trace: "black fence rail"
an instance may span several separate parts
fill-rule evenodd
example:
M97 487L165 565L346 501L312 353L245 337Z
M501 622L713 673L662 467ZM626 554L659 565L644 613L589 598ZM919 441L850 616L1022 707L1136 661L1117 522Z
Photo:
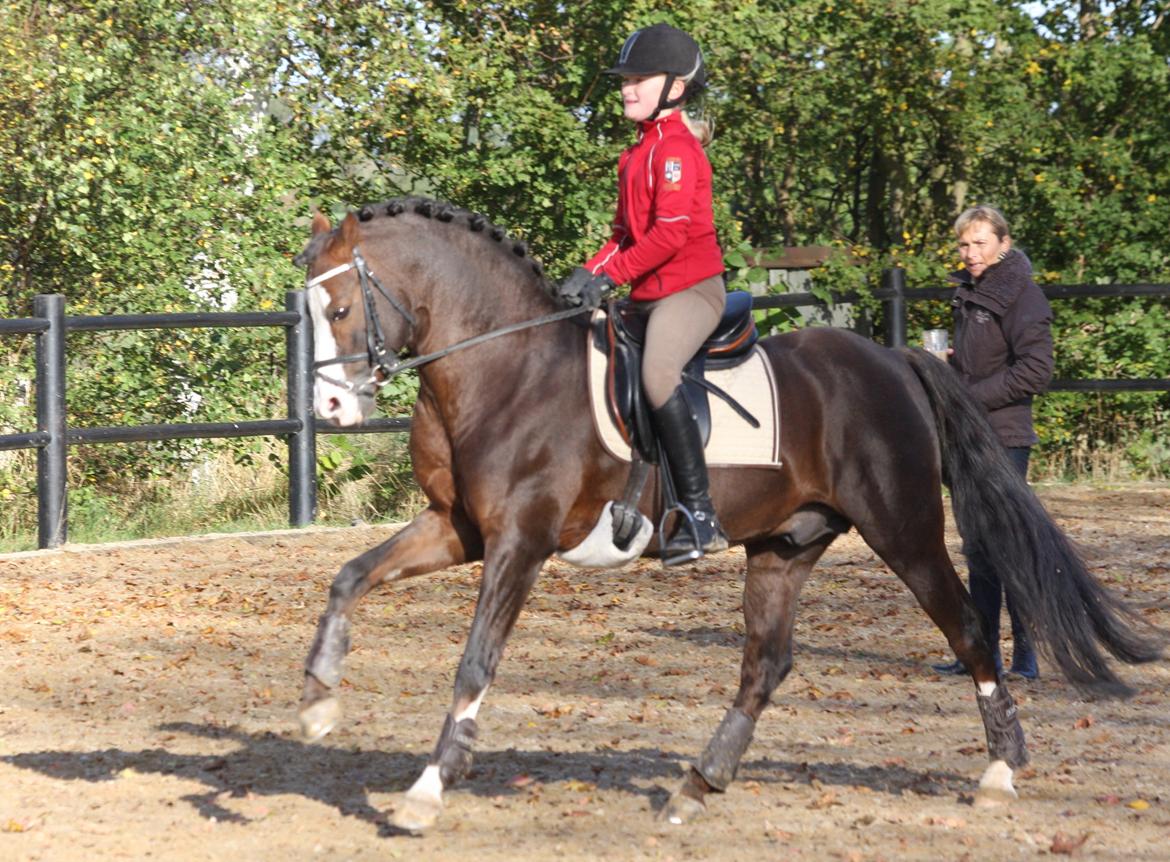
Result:
M884 338L887 346L898 347L906 346L907 303L949 300L954 293L954 287L928 288L906 288L905 271L899 268L883 270L881 287L864 296L856 292L831 292L834 304L859 302L868 297L882 301L885 326ZM1049 299L1170 296L1170 284L1042 285L1042 290ZM1132 379L1054 379L1049 386L1050 391L1170 391L1170 378L1136 378ZM828 303L813 293L791 293L753 297L753 309L789 307L826 307Z
M370 433L410 430L409 419L374 419L357 428L338 429L316 420L313 414L312 337L304 290L287 291L284 312L153 314L67 317L63 295L37 295L34 300L34 318L0 319L0 334L36 334L36 432L0 435L0 450L37 448L38 546L53 549L67 541L67 458L70 445L171 440L266 436L285 437L289 452L289 521L293 527L309 525L316 517L316 435L320 433ZM73 428L66 423L66 336L68 332L160 329L278 327L286 330L287 410L284 418L236 422ZM909 302L945 300L954 292L949 288L906 289L903 269L885 270L881 286L871 296L884 303L885 341L890 346L906 345L906 309ZM1131 285L1059 285L1044 287L1048 298L1170 296L1170 284L1139 284ZM1170 378L1121 380L1054 380L1050 389L1080 391L1170 391ZM810 292L754 297L753 308L805 307L826 306L825 302ZM833 294L834 303L857 302L864 297L855 293Z
M408 419L375 419L359 429L338 429L314 419L311 327L303 290L287 292L284 312L147 314L79 317L66 316L63 295L39 295L34 298L34 318L0 319L0 334L37 334L35 364L36 432L0 435L0 450L37 448L38 548L56 548L68 539L66 480L68 449L71 445L264 436L284 437L288 444L290 525L303 526L313 523L316 513L316 434L393 431L408 430ZM73 428L66 424L66 333L82 331L157 330L207 328L284 327L287 376L287 416L277 419L233 422Z

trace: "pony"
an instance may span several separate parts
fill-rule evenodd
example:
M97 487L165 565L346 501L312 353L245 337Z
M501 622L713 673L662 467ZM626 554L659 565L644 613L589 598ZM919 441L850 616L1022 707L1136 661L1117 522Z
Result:
M321 213L313 217L311 239L295 261L304 268L315 344L315 411L337 426L355 426L370 416L379 385L406 367L419 367L420 383L409 435L413 472L429 503L404 529L343 565L333 581L306 660L299 716L305 739L320 740L341 718L337 695L354 606L374 587L471 561L484 561L476 608L455 678L452 702L427 765L393 810L391 824L414 833L432 827L441 813L444 793L471 768L479 712L515 621L547 558L579 548L595 531L607 502L620 498L630 467L603 449L592 424L586 381L586 327L578 309L562 309L552 297L550 283L525 246L480 215L426 198L399 198L348 213L335 228ZM948 365L918 349L889 349L842 329L814 328L760 339L759 345L778 382L781 468L729 467L712 469L711 494L731 543L745 547L744 640L739 689L705 748L658 815L673 824L688 823L706 810L708 798L727 789L771 695L793 667L792 638L798 595L816 562L838 535L852 527L907 587L972 675L990 757L975 794L982 805L1018 799L1012 777L1028 759L1025 737L981 620L945 549L943 484L950 488L957 527L969 547L981 547L998 569L1038 648L1073 685L1089 695L1124 696L1131 691L1112 669L1105 653L1131 664L1159 658L1165 638L1095 580L1068 539L1012 467L981 411ZM663 511L654 479L640 511L653 519Z

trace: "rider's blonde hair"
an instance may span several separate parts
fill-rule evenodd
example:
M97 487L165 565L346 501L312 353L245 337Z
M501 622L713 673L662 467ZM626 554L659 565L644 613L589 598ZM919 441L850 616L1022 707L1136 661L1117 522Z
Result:
M714 124L712 119L705 115L697 117L686 112L685 105L680 108L683 121L687 128L699 141L704 148L708 146L713 138Z

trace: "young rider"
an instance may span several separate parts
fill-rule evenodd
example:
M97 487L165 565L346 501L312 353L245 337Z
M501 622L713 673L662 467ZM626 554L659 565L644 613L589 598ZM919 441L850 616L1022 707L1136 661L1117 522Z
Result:
M686 518L680 519L661 554L666 565L684 563L728 546L711 501L701 433L681 384L681 370L717 326L725 306L724 265L713 222L711 168L703 149L711 134L706 123L687 116L683 106L707 83L701 48L687 33L665 24L657 24L634 32L623 44L617 64L606 73L620 76L624 116L638 125L638 141L622 153L618 165L618 200L612 235L604 247L560 286L558 292L568 303L598 304L603 293L619 284L631 283L631 300L649 311L643 357L642 382L679 501L688 509L699 539L698 549Z

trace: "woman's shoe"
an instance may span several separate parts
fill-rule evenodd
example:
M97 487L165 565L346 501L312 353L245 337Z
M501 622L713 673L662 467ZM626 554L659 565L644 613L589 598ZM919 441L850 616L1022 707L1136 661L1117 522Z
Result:
M940 664L931 664L932 669L941 674L956 675L965 675L969 672L961 660L956 659L950 663Z
M1037 661L1035 653L1027 641L1022 641L1013 645L1013 653L1011 666L1009 670L1009 674L1021 677L1030 680L1038 678L1039 674Z
M1014 657L1012 665L1008 672L1009 675L1016 676L1029 680L1033 680L1039 677L1038 667L1034 655L1028 655L1024 661Z

